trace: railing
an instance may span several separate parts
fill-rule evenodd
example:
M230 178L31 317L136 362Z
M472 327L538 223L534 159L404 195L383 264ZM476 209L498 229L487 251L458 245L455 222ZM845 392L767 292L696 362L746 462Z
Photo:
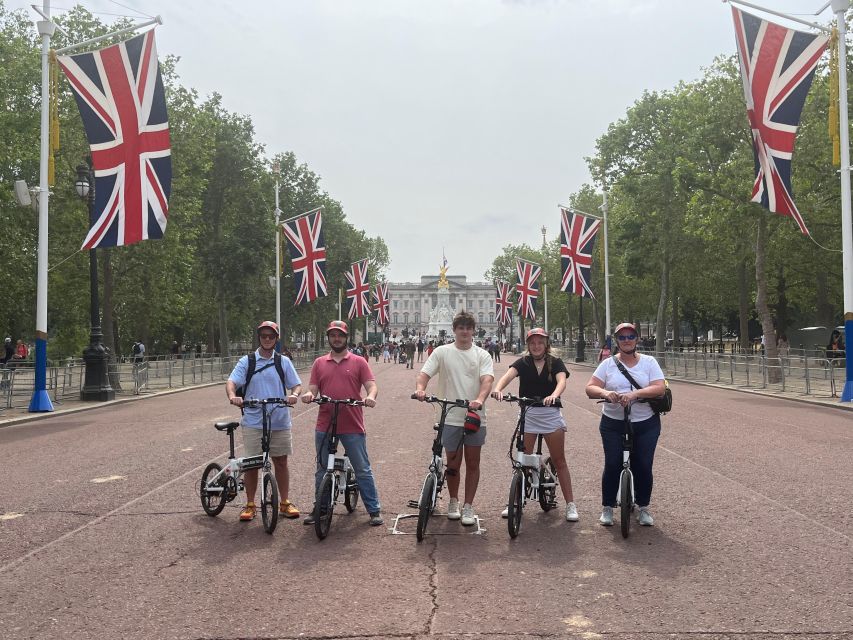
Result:
M137 363L130 359L110 363L109 368L110 383L117 396L141 395L148 392L184 387L226 380L241 356L237 355L225 357L211 355L207 357L164 358L146 359ZM79 399L84 382L85 366L82 360L70 359L64 364L47 368L46 389L54 404L61 405L63 401ZM29 406L34 388L34 371L32 367L17 366L13 368L0 368L0 411L13 408L23 408ZM293 358L296 369L304 371L309 368L319 353L298 352Z
M649 355L654 355L668 378L698 380L731 386L773 390L817 397L837 397L845 382L845 363L843 359L827 358L819 352L799 350L783 357L769 358L761 354L669 350L664 352L644 351ZM589 364L596 365L598 350L587 349L584 356ZM562 357L568 361L574 361L574 351L565 348Z

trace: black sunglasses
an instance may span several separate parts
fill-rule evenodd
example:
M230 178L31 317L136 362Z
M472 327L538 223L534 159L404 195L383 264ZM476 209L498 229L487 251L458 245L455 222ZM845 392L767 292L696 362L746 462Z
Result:
M637 338L637 334L630 334L624 335L625 334L616 336L619 341L634 340Z

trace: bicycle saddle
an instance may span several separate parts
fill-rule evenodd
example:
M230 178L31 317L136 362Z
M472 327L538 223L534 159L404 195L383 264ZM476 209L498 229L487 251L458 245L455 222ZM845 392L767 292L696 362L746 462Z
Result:
M232 422L216 422L214 426L216 430L221 431L233 432L239 426L239 422L230 421Z

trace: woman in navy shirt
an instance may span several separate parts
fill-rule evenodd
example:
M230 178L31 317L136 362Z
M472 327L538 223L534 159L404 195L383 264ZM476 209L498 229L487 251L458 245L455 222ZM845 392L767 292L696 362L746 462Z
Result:
M568 372L562 360L551 355L548 335L542 328L534 328L526 333L527 354L513 363L497 384L491 395L500 402L503 390L514 378L519 377L519 397L542 398L544 407L530 407L526 413L524 444L526 454L532 454L537 436L542 433L555 467L561 489L566 501L566 521L575 522L579 519L576 505L574 501L571 480L564 449L566 425L559 407L552 406L565 388ZM508 508L501 514L505 519L508 514Z

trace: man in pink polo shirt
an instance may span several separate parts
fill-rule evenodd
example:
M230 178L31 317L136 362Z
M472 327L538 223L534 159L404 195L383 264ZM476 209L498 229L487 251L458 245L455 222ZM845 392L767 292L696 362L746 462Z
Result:
M365 406L375 408L378 389L368 361L351 353L347 348L348 328L346 322L335 320L330 323L326 332L331 352L314 360L310 374L309 391L302 395L303 402L310 403L318 395L324 395L334 399L361 399L362 387L366 391ZM382 525L381 508L375 482L368 457L362 407L342 405L338 414L337 431L339 438L354 469L359 489L370 518L369 523L372 527ZM325 463L329 455L327 431L330 425L333 409L331 405L326 404L319 407L315 436L318 465L315 475L315 494L326 470ZM304 519L303 524L309 525L314 523L313 512Z

